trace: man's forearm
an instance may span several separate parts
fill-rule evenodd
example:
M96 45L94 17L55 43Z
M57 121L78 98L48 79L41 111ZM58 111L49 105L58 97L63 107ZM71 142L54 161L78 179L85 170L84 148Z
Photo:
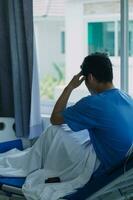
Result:
M51 117L51 119L50 119L52 124L54 125L54 124L58 125L56 124L62 124L64 121L62 115L61 117L61 112L65 109L69 98L73 89L71 88L73 87L67 86L63 91L61 95L57 101L54 107Z
M51 117L51 119L50 119L52 124L55 125L59 125L64 123L64 119L62 115L63 110L65 109L69 98L71 93L75 88L79 87L80 84L84 81L84 77L82 77L82 73L81 72L79 73L72 78L72 79L64 90L63 92L57 101L54 107Z

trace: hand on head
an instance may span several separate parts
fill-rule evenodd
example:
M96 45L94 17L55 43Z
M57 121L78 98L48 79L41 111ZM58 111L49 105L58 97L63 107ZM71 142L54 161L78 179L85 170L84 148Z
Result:
M74 76L70 82L69 81L68 87L70 87L72 89L79 87L85 79L85 78L80 71L78 74L74 75Z

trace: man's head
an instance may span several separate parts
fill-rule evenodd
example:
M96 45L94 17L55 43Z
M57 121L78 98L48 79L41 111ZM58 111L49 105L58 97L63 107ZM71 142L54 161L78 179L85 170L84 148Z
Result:
M85 83L87 87L92 93L94 92L98 92L98 90L104 90L104 88L112 86L113 75L112 64L109 58L106 54L102 53L96 53L86 56L81 66L81 69L82 73L85 77Z

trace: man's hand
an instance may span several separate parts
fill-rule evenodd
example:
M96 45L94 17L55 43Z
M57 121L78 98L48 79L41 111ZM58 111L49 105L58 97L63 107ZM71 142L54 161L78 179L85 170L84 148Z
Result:
M73 90L74 89L81 85L81 83L85 80L84 76L82 76L81 72L79 73L72 78L72 79L66 87L61 95L57 101L54 107L50 120L53 125L59 125L64 123L64 119L61 113L63 112L63 111L66 107L67 103L71 93Z
M80 86L81 84L85 79L85 78L81 73L81 72L77 74L76 74L69 83L67 87L72 88L70 89L74 89Z

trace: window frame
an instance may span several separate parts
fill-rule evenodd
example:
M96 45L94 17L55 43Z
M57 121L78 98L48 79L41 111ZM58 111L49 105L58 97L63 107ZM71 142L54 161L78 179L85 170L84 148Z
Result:
M126 24L127 23L129 22L129 18L127 22L127 17L128 16L124 15L125 8L127 11L128 4L128 0L125 2L127 2L125 5L124 1L126 0L120 0L120 5L121 9L120 10L120 14L109 14L105 19L105 15L90 15L83 16L83 23L84 31L83 29L84 41L83 39L84 47L84 56L88 54L87 36L88 32L88 23L91 22L114 22L115 24L115 57L118 57L118 21L121 21L121 26L122 26L124 19ZM125 51L126 44L124 43L123 47L123 51L122 51L120 56L121 62L122 63L123 61L123 63L122 67L120 64L121 78L120 76L121 84L121 89L124 89L127 93L128 91L128 70L129 66L127 65L127 61L129 57ZM122 42L124 38L124 27L122 27L122 35L120 44L122 44ZM124 61L121 59L124 56ZM53 106L55 102L53 99ZM83 6L85 2L86 1L84 1ZM44 114L46 113L42 113L40 114ZM126 75L126 76L124 75L125 73ZM93 0L92 2L94 2ZM127 29L126 31L128 31ZM124 25L125 27L125 24Z
M113 54L115 54L109 57L116 57L118 54L118 44L117 46L118 39L117 41L118 37L115 36L118 35L117 31L118 31L117 27L118 21L106 21L102 22L104 21L99 22L95 21L97 22L92 22L89 21L87 25L89 26L89 24L93 24L94 23L94 24L99 23L105 24L106 23L113 23L114 29L114 45ZM87 36L88 39L89 34L89 30ZM88 40L87 43L88 47L89 47ZM89 48L88 49L88 53L90 53L89 50Z
M112 57L118 56L118 21L120 21L121 37L120 44L121 48L120 59L120 88L126 92L128 92L129 87L128 84L128 77L129 79L128 72L129 66L128 61L129 57L128 52L129 51L128 46L128 30L129 16L128 18L129 13L129 9L128 0L127 1L123 0L120 0L120 13L118 14L108 14L105 19L105 15L85 15L84 18L84 39L85 37L84 44L84 54L87 55L88 51L87 34L88 36L88 23L97 22L109 22L114 21L115 23L115 47L116 49L115 56ZM116 32L116 28L117 30L117 35Z
M118 30L118 25L116 25L120 19L120 15L116 14L113 15L111 14L109 15L105 18L105 15L92 15L94 16L90 15L84 16L84 39L85 37L84 42L84 54L87 55L88 53L88 43L87 39L88 33L88 23L103 22L103 23L106 22L114 22L115 30L115 48L117 47L117 51L116 53L115 51L115 56L118 56L118 48L117 46L119 45L116 45L116 44L118 40L118 36L116 36L116 30Z
M129 15L129 9L128 0L127 1L123 0L120 0L120 14L121 18L120 23L121 36L120 49L121 49L120 56L121 60L120 58L121 63L120 67L120 71L121 75L120 73L121 79L120 77L121 85L121 89L125 91L126 92L128 92L129 88L128 83L129 74L128 76L129 66L129 50L128 45L129 47L128 42L128 31Z
M61 54L64 54L64 56L66 52L65 51L66 48L64 47L66 46L65 43L65 34L66 36L65 30L61 30L60 33L60 45L61 51L60 49Z

